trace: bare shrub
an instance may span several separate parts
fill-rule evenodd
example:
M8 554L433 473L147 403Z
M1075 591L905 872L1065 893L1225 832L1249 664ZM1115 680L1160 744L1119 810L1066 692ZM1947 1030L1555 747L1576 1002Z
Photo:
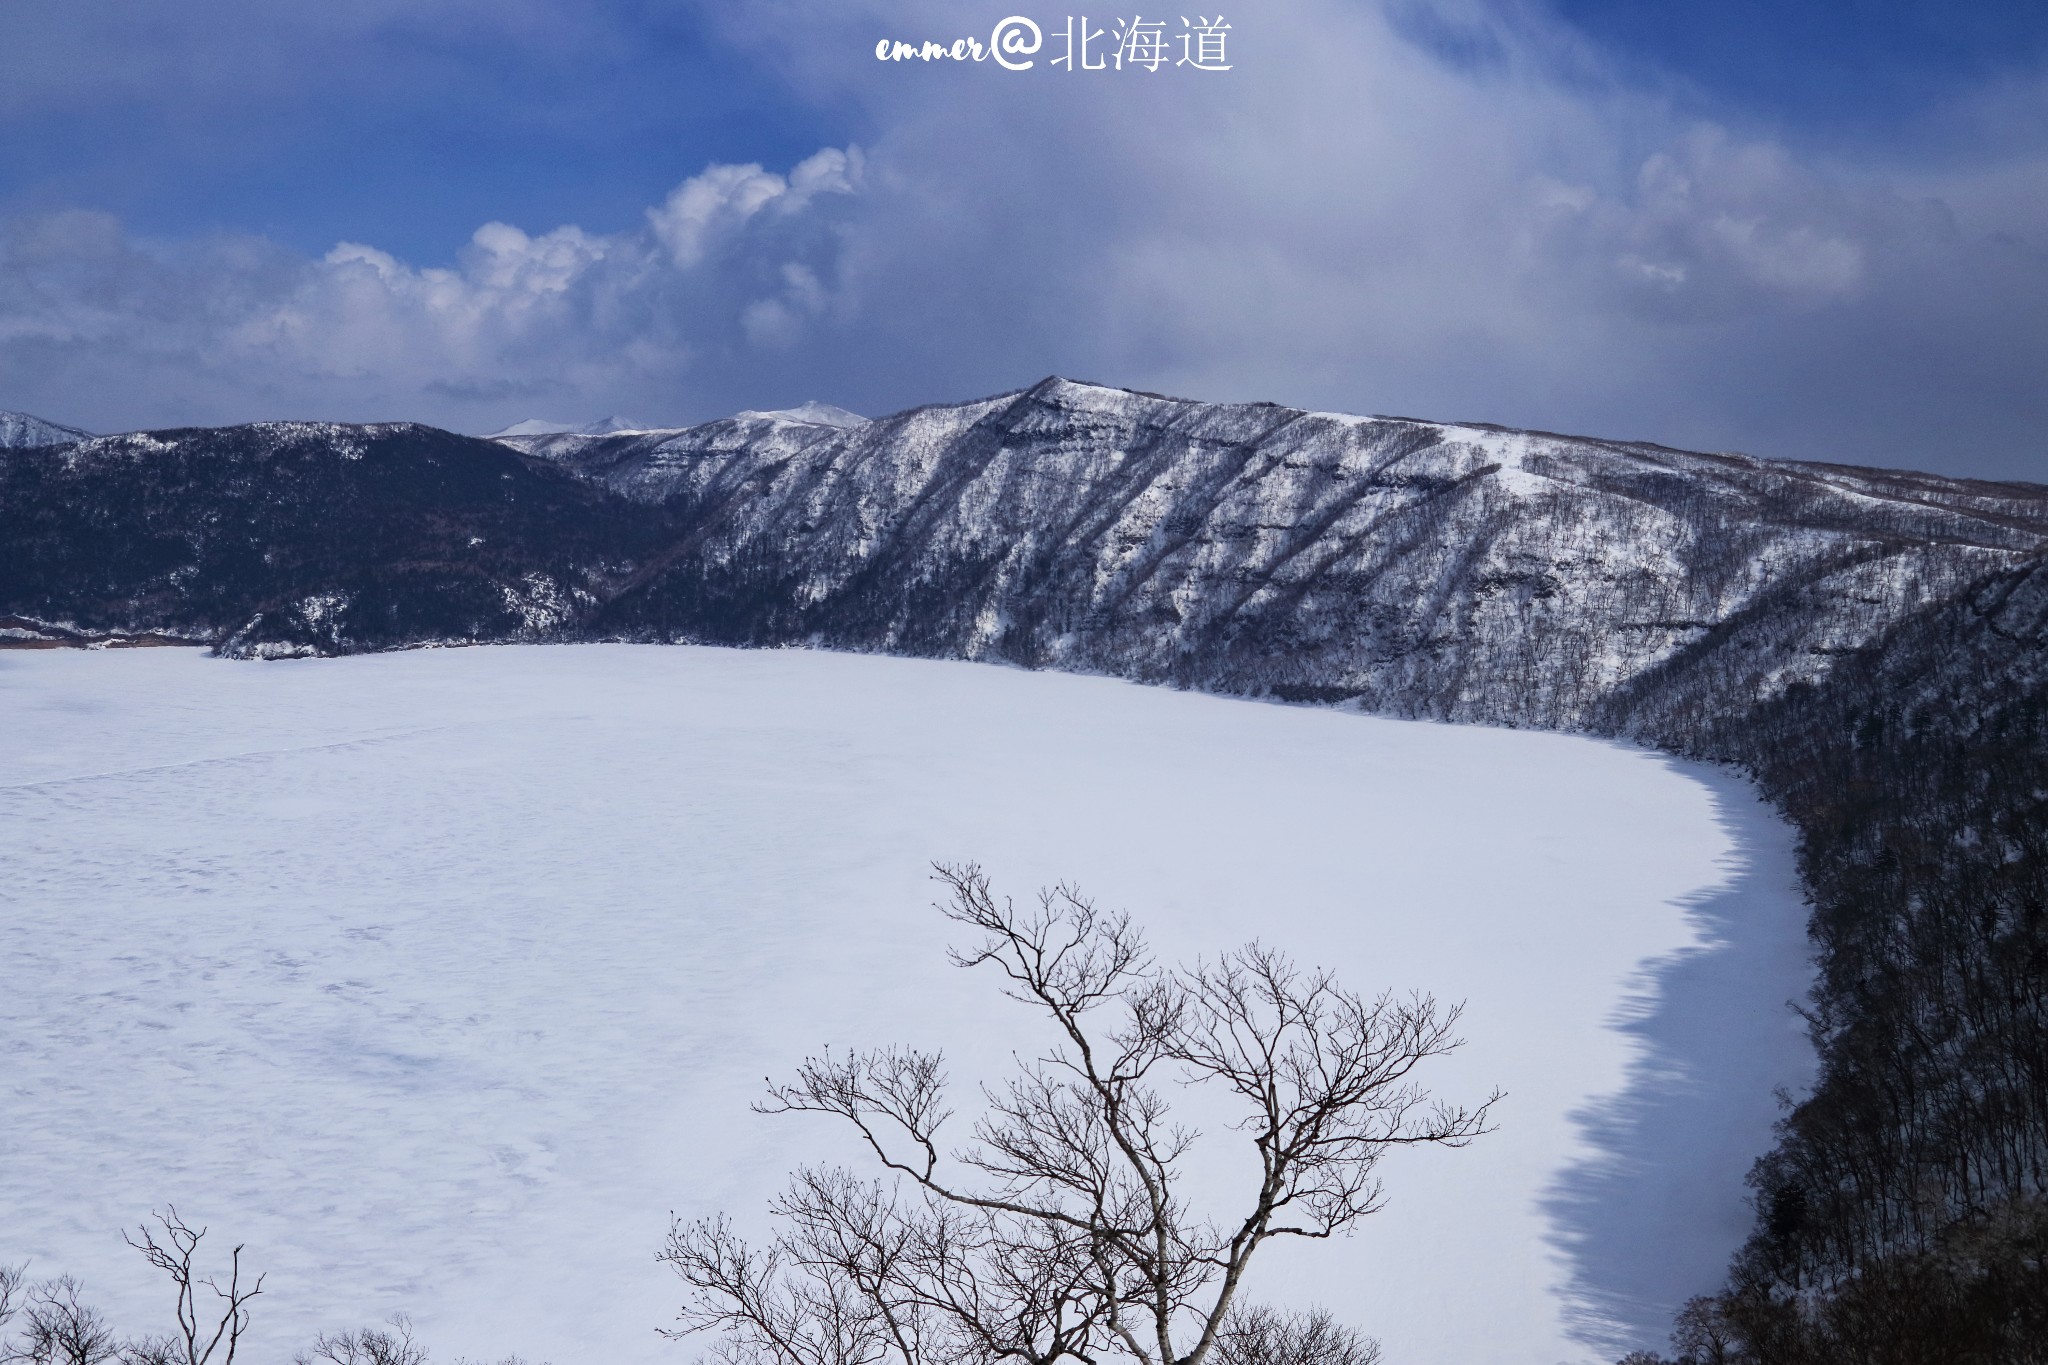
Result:
M118 1359L121 1343L101 1315L80 1300L81 1284L67 1275L33 1285L23 1285L17 1269L9 1286L10 1293L19 1292L21 1325L14 1338L6 1343L6 1360L24 1365L100 1365Z
M426 1350L415 1341L410 1318L400 1313L388 1321L388 1328L370 1328L319 1335L310 1351L298 1353L294 1365L318 1365L321 1361L333 1365L424 1365L428 1358Z
M1337 1322L1323 1309L1300 1314L1284 1315L1266 1306L1232 1309L1217 1337L1213 1365L1379 1365L1381 1350L1379 1342Z

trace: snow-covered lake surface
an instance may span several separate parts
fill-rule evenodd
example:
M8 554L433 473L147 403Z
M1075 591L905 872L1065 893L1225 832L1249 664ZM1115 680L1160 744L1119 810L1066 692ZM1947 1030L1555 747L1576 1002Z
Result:
M1805 943L1787 832L1728 775L1619 745L1544 734L1400 722L988 667L801 652L590 646L479 649L270 664L225 663L183 650L0 653L0 1056L0 1259L71 1272L131 1331L167 1322L168 1296L117 1233L168 1200L268 1271L251 1362L283 1362L316 1332L409 1311L439 1362L516 1353L560 1365L685 1364L699 1347L659 1340L680 1288L655 1260L671 1215L727 1209L750 1228L794 1164L858 1155L826 1120L749 1113L763 1081L825 1044L942 1044L963 1078L997 1069L1027 1018L978 977L947 966L929 862L978 859L1017 897L1062 877L1141 919L1166 957L1213 953L1258 935L1366 990L1419 987L1468 1004L1465 1048L1428 1079L1457 1098L1505 1088L1499 1131L1466 1150L1406 1153L1385 1167L1392 1203L1347 1241L1275 1253L1253 1272L1256 1298L1321 1303L1384 1340L1389 1365L1555 1365L1660 1344L1676 1302L1713 1284L1747 1225L1740 1176L1769 1142L1773 1087L1803 1085L1812 1061L1787 1002L1805 989Z

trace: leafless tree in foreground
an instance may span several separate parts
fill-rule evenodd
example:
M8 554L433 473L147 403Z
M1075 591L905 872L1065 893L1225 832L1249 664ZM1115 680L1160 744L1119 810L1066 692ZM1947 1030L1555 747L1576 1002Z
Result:
M245 1246L237 1244L230 1253L229 1283L224 1289L214 1276L200 1276L195 1269L195 1255L207 1229L193 1229L180 1218L173 1206L154 1216L162 1231L163 1241L145 1224L138 1227L139 1240L123 1235L156 1268L165 1272L175 1284L177 1334L141 1342L135 1349L149 1365L210 1365L218 1348L226 1346L219 1365L233 1365L238 1345L251 1320L247 1303L262 1292L262 1274L246 1290L240 1284L240 1259ZM219 1303L218 1316L210 1325L201 1322L201 1305L197 1290L206 1287Z
M979 937L954 963L1001 971L1007 994L1048 1016L1057 1042L1005 1084L984 1091L987 1108L966 1146L946 1154L940 1132L952 1115L940 1054L899 1048L810 1058L758 1110L832 1114L850 1123L888 1175L868 1182L840 1169L803 1169L770 1208L785 1228L766 1248L748 1245L723 1218L674 1224L663 1256L691 1289L675 1335L718 1332L714 1358L728 1365L966 1365L1128 1362L1144 1365L1372 1365L1378 1345L1316 1314L1289 1317L1239 1304L1244 1274L1257 1248L1275 1237L1332 1238L1382 1205L1377 1161L1392 1146L1461 1146L1485 1131L1498 1093L1473 1109L1433 1100L1412 1077L1420 1063L1454 1050L1460 1009L1421 995L1367 1000L1257 942L1213 962L1175 969L1157 966L1129 916L1104 914L1068 885L1041 894L1034 910L998 901L975 865L936 869L953 896L943 912ZM1180 1191L1195 1132L1173 1122L1161 1087L1170 1082L1222 1088L1242 1112L1234 1126L1256 1155L1257 1178L1223 1216L1195 1209Z

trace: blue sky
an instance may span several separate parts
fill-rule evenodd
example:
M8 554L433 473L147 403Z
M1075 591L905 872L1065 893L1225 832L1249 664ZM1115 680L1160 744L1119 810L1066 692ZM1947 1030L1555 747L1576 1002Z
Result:
M459 8L367 18L339 34L302 24L281 5L195 5L170 18L164 5L84 3L43 6L28 40L13 46L10 76L44 89L10 102L0 168L6 208L91 207L117 213L139 232L184 235L220 230L254 232L311 253L343 240L373 241L419 263L449 259L479 223L496 218L550 225L574 221L613 229L632 221L687 173L713 160L789 165L825 143L862 132L857 108L809 102L753 55L734 49L690 4L532 7L506 22ZM95 91L97 65L109 45L127 77ZM250 26L219 59L203 55L246 17ZM47 77L33 69L52 54L61 64Z
M1644 70L1683 83L1703 113L1783 128L1795 137L1917 143L1946 106L1976 84L2036 68L2048 51L2048 7L2033 0L1716 0L1684 4L1665 0L1556 0L1553 11L1584 34Z
M869 412L1017 387L1048 371L1200 396L1487 420L1771 454L2048 476L2048 5L1801 0L1272 0L1231 12L1233 71L1084 74L876 64L874 38L979 35L1013 9L1054 27L1073 10L953 0L580 0L340 0L317 8L258 0L13 0L0 11L0 404L99 429L286 416L411 417L477 430L529 415L683 421L817 397Z

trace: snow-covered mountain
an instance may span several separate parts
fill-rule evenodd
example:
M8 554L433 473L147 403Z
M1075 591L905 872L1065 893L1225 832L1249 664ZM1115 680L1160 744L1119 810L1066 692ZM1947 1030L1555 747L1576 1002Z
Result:
M976 403L923 408L841 432L736 417L663 440L590 441L572 459L577 472L685 519L690 536L602 612L608 630L803 641L1101 671L1234 691L1361 701L1373 710L1604 729L1688 679L1709 682L1738 707L1826 674L1833 660L1873 642L1905 613L2048 549L2048 488L1968 484L1910 474L1797 465L1483 427L1189 402L1055 379Z
M578 429L572 424L553 422L535 418L530 418L512 424L499 431L481 434L484 439L500 439L554 435L574 432Z
M1058 380L974 403L928 407L847 428L750 413L681 432L531 441L532 452L677 519L688 533L594 614L600 630L636 637L791 641L1014 661L1307 699L1352 699L1378 711L1665 735L1701 708L1736 712L1821 677L1915 612L2048 550L2048 489L1718 455L1479 426L1198 403Z
M346 652L415 642L423 629L459 638L625 638L789 642L1018 662L1448 718L1661 735L1699 707L1736 712L1820 678L1911 615L2048 552L2048 488L1707 454L1490 427L1179 400L1053 378L1027 390L850 424L818 408L740 415L681 431L534 435L481 443L421 428L289 424L105 438L78 444L61 465L17 462L4 470L10 505L32 509L49 534L31 572L0 583L0 611L122 630L180 628L228 644ZM118 525L120 572L62 562ZM317 518L290 514L297 498L315 498Z
M776 418L792 421L851 429L864 425L868 419L842 408L815 400L809 400L795 408L763 411L747 410L736 415L742 418Z
M19 412L0 411L0 449L39 447L62 444L88 438L91 433Z
M869 420L832 405L811 401L791 410L746 411L693 428L645 428L621 423L616 418L586 428L501 433L495 438L524 452L547 458L635 497L658 500L665 485L659 478L637 481L628 471L644 465L660 466L691 451L750 449L789 452L830 436L864 427ZM600 441L600 437L626 437L632 439Z
M581 426L547 421L540 419L525 419L499 431L485 434L483 438L499 440L566 435L600 436L625 431L638 431L646 429L645 424L615 415Z

